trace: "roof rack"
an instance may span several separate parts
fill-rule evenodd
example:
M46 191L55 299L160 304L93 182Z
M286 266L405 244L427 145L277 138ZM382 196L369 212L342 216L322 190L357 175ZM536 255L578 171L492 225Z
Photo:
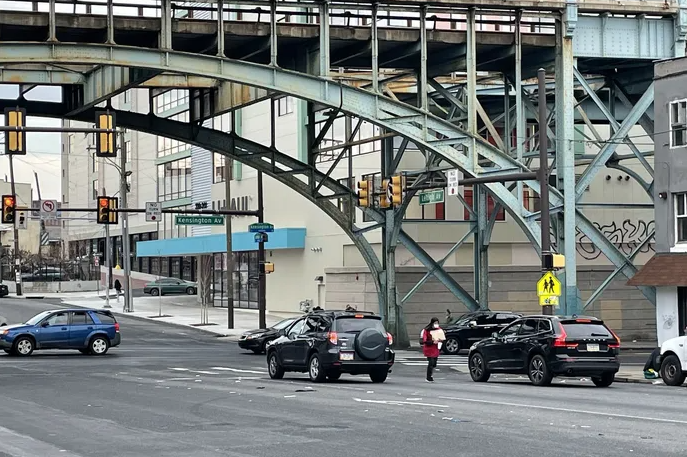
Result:
M347 313L356 314L375 315L375 313L371 311L348 310L344 309L314 309L309 311L309 314L324 313Z

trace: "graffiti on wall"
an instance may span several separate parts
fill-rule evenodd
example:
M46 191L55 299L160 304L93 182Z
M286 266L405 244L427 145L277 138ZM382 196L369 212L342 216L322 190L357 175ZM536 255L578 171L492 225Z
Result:
M635 220L626 219L621 223L612 222L604 225L597 222L593 222L594 226L602 232L607 239L626 255L630 255L644 241L646 237L652 234L656 223L652 220L647 222L641 219ZM583 233L578 228L576 231L576 239L577 251L585 260L594 260L598 258L602 255L602 251ZM638 252L643 253L654 252L654 248L651 242L647 242ZM556 241L555 232L552 226L552 246L556 247Z

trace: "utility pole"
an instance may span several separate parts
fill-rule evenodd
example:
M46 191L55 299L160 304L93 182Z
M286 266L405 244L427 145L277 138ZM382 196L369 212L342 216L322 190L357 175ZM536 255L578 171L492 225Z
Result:
M40 221L39 245L38 246L38 259L39 269L42 264L42 243L40 242L42 239L42 233L45 229L44 222L42 218L41 217ZM37 194L39 202L39 205L41 205L42 200L39 181L38 176L36 171L34 171L34 175L36 184Z
M134 311L131 299L131 289L130 270L131 266L130 249L130 243L128 231L128 212L123 212L122 217L122 241L124 265L124 277L125 281L124 288L124 308L125 312L132 312ZM127 180L128 174L126 170L127 153L128 153L123 130L121 136L121 150L120 180L121 208L127 209L127 197L128 191Z
M259 328L266 328L266 284L265 261L265 256L264 237L260 240L258 256L259 258L259 286L258 297L259 319ZM263 181L262 172L258 171L257 183L258 189L258 223L264 223L264 212L263 189Z
M109 223L105 227L105 236L106 240L105 247L105 259L107 271L106 276L106 303L105 308L111 308L109 301L110 295L110 291L112 287L112 278L111 255L111 248L109 228ZM102 195L107 195L105 187L102 187Z
M233 258L232 233L232 215L226 215L226 251L227 259L226 263L227 273L227 292L228 314L228 329L233 329L235 325L234 320L234 311L233 268L234 263ZM231 208L231 181L233 178L233 161L225 156L225 196L228 208Z
M541 248L542 272L552 271L552 256L550 248L550 220L548 159L547 114L546 79L545 69L541 68L538 71L538 93L539 115L539 163L540 199L541 221ZM553 306L549 305L544 305L542 310L544 315L553 315Z
M16 296L22 296L21 272L20 261L19 239L18 238L19 231L17 225L16 215L13 224L14 248L15 278ZM13 154L8 154L11 186L11 192L17 202L16 193L13 163Z

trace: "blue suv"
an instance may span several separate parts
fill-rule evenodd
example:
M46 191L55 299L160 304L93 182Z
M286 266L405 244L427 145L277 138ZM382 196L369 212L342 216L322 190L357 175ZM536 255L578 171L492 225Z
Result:
M107 353L110 347L117 347L121 341L119 325L111 312L103 310L85 309L60 310L46 311L38 314L22 324L12 325L0 328L0 348L10 355L29 356L36 350L47 349L71 349L78 350L84 354L103 355Z

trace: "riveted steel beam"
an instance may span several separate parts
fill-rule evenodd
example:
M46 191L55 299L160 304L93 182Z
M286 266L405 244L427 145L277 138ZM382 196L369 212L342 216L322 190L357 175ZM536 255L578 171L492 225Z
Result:
M86 78L82 73L67 71L59 69L44 69L46 70L32 68L28 69L12 68L2 68L0 71L0 83L5 84L26 84L49 85L75 85L84 84Z

